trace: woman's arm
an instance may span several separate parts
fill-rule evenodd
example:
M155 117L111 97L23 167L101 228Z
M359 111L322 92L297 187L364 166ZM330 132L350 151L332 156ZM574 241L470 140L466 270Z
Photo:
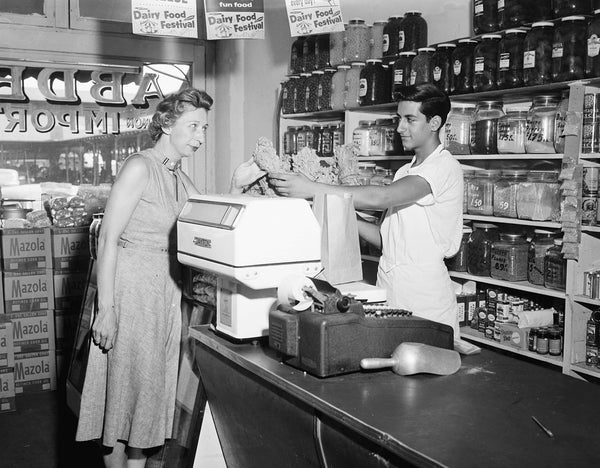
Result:
M372 245L381 250L382 243L381 238L380 228L378 225L359 219L358 222L358 232L360 237L367 242Z
M102 222L98 242L97 278L98 286L98 311L92 327L92 335L94 342L104 350L108 350L112 348L117 331L117 317L114 306L114 295L118 241L129 221L147 185L149 178L149 173L145 162L141 158L133 157L125 163L112 187Z

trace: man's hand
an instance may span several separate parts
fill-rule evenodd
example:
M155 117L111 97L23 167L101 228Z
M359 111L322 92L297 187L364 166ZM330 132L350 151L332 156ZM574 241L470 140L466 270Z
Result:
M286 173L269 173L269 181L279 195L297 198L313 198L317 191L318 183L312 181L302 174L298 173L284 174Z
M267 172L262 171L255 162L253 158L252 158L238 166L235 170L232 179L230 193L242 193L243 188L253 183L260 178L264 176Z

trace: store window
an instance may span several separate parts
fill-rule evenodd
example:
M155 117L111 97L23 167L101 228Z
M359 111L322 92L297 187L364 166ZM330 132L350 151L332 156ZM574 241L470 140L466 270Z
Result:
M45 13L44 7L47 1L48 0L2 0L0 3L0 10L1 12L17 14L37 14L41 15Z

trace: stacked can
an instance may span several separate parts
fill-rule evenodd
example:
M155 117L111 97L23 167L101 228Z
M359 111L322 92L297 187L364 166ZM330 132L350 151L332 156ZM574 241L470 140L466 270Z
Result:
M599 152L600 144L599 130L600 126L600 120L599 116L600 112L600 94L588 93L584 94L583 116L582 139L582 144L581 153L594 153Z
M600 299L600 269L591 269L584 272L583 287L583 295L584 295L593 299Z
M596 367L600 368L599 352L600 340L600 308L591 313L590 318L586 324L586 365L592 367Z
M590 225L598 223L598 203L599 183L600 167L584 167L583 170L582 197L582 224Z

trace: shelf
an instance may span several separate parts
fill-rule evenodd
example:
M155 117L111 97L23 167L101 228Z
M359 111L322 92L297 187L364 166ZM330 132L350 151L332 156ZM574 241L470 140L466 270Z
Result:
M297 120L316 120L320 121L333 120L344 120L344 110L336 111L330 111L320 111L308 113L290 114L282 114L282 118L286 119Z
M469 327L461 327L460 331L461 337L478 343L487 345L494 348L500 349L536 360L541 361L561 367L563 364L562 356L554 356L537 354L537 353L526 350L520 349L494 341L484 337L481 333Z
M600 154L598 153L580 153L580 159L589 160L600 159Z
M453 278L463 279L482 283L504 287L533 293L562 299L566 299L566 292L554 290L532 284L525 281L517 282L511 282L502 280L498 280L490 277L478 276L462 272L449 271L450 276Z
M580 303L583 303L596 306L600 306L600 299L595 299L582 295L573 295L573 300Z
M582 226L581 229L584 232L600 232L600 226Z
M489 216L475 215L463 214L463 219L468 220L490 223L510 224L531 226L548 228L557 229L561 229L561 224L556 222L551 222L528 220L521 219L515 218L499 217Z
M562 160L564 154L553 153L548 154L495 154L473 155L454 155L455 159L459 161L468 161L491 160Z
M584 363L575 363L571 365L571 370L577 372L592 376L598 378L600 378L600 369L588 366Z
M380 161L411 161L413 157L412 155L408 155L404 156L360 156L357 158L359 162Z

